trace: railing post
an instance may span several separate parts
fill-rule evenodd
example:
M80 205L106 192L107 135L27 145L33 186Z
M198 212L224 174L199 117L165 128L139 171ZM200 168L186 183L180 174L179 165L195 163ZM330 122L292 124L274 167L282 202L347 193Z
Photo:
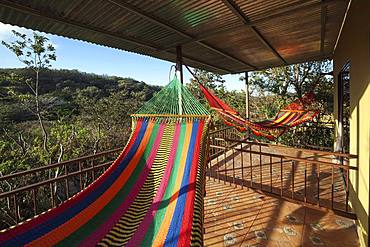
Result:
M216 170L218 181L219 183L220 181L219 166L220 166L219 161L219 156L217 152L219 151L216 151L217 155L216 160L217 161ZM215 182L215 177L214 180Z
M37 206L36 193L36 189L33 189L32 192L33 206L34 216L38 215L37 214Z
M69 196L69 188L68 175L67 177L68 173L68 168L69 167L65 166L65 174L66 176L65 181L66 193L66 197L68 200Z
M235 181L235 159L234 155L235 155L234 147L232 147L232 161L233 175L233 182L235 186L235 188L237 187Z
M17 202L16 194L14 194L13 199L14 206L14 210L15 220L17 224L19 221L18 205Z
M94 162L92 159L91 164L93 169L92 170L92 180L95 181L95 171L94 166Z
M292 176L292 189L291 198L294 199L294 190L295 182L294 184L295 180L294 182L295 172L295 161L292 161L292 170L291 168L292 174L291 172Z
M241 157L240 155L241 161L241 185L243 189L244 187L244 165L243 165L244 163L243 158L244 160L243 149L243 143L241 143L240 148L240 153Z
M250 148L249 156L250 174L250 185L252 189L253 187L253 167L252 162L253 164L252 157L253 157L252 154L252 144L250 144L249 150Z
M227 169L226 154L226 146L227 146L225 138L224 139L224 169L225 167L224 174L225 178L224 179L224 184L226 184L227 176Z
M317 194L318 206L320 206L320 164L317 164L318 168L317 177Z
M56 203L55 205L55 198L53 184L55 183L51 182L50 183L51 198L51 206L52 208L55 207Z
M346 171L346 212L348 212L348 208L349 194L349 168L347 168Z
M334 168L332 165L332 167L331 171L332 169L331 184L331 209L334 209Z
M261 190L263 189L262 182L263 184L262 171L262 148L260 143L259 146L259 155L260 171L260 188Z
M304 178L304 201L306 204L307 200L307 162L305 162Z
M280 188L281 186L280 191L280 196L283 197L283 159L281 156L280 161L280 180L281 178L280 184Z
M84 189L83 188L82 179L82 167L81 162L78 163L79 169L79 178L80 182L79 180L80 186L80 190Z
M273 187L272 180L272 157L270 154L270 191L272 194L272 188Z

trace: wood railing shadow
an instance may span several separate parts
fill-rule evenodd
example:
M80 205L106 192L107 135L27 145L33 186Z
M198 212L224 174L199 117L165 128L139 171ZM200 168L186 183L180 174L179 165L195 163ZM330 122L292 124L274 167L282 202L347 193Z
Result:
M255 189L265 193L297 203L329 209L339 214L352 218L356 217L349 206L348 201L349 192L346 184L347 184L350 171L357 172L357 168L345 164L336 162L335 157L356 158L352 155L324 151L287 148L295 151L295 155L280 153L277 149L286 148L281 146L267 144L255 143L243 140L228 139L226 138L223 145L211 145L211 148L216 149L213 153L221 155L214 157L209 163L206 172L208 178L232 184ZM277 148L272 151L261 147L264 145L269 148ZM233 145L228 146L227 143L232 141ZM311 155L302 155L305 152Z

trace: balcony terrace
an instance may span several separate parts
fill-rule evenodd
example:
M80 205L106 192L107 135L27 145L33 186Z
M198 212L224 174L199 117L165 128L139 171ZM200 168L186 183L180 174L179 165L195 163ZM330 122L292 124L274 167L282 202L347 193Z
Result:
M324 59L333 59L334 92L335 148L343 151L343 104L344 77L350 80L349 93L349 152L357 155L325 151L301 149L243 140L227 129L213 131L209 137L209 160L206 171L206 196L204 200L204 244L210 246L223 245L254 246L369 246L369 200L370 122L368 107L370 103L369 70L370 58L369 54L370 2L358 0L260 1L210 0L184 1L64 1L16 1L0 0L0 22L142 54L176 63L177 71L183 83L182 64L222 74L238 73L252 71ZM120 149L110 151L12 174L5 174L0 177L0 217L2 230L57 206L89 185L110 166Z
M359 246L354 219L355 217L348 202L349 192L346 185L350 172L356 172L356 168L343 165L337 163L347 164L348 159L356 157L348 155L316 150L300 149L276 145L237 140L229 137L237 135L231 128L225 128L211 133L211 161L208 166L205 205L205 233L204 238L206 246Z
M227 127L209 133L209 162L206 171L206 195L204 199L204 242L206 246L338 246L358 246L358 239L354 222L355 216L348 201L349 191L347 186L349 174L357 169L348 165L349 159L355 159L353 155L323 151L293 148L279 145L252 142L240 139L234 129ZM8 190L0 194L1 211L0 215L3 222L9 222L9 218L14 224L28 219L58 205L74 195L94 181L112 162L119 152L121 148L64 162L41 167L0 177L0 182L3 188L8 186ZM15 181L24 181L20 184L15 184ZM2 229L10 226L2 224Z

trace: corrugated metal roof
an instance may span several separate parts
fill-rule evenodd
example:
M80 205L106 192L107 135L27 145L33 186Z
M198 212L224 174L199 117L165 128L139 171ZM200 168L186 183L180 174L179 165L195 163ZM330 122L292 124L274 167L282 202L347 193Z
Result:
M348 0L235 0L98 0L77 0L71 1L49 0L0 0L0 21L6 23L116 48L175 62L177 45L183 45L184 64L223 74L253 70L305 61L331 57L335 43L348 2Z

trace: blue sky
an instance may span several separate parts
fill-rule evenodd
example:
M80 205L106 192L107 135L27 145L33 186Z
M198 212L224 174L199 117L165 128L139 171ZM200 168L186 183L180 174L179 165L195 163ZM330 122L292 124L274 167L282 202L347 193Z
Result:
M140 81L155 85L164 85L168 83L169 73L170 67L172 63L158 59L93 44L48 34L47 36L56 47L57 61L53 63L53 68L74 69L89 73L113 75L125 77L130 77ZM8 68L25 67L18 60L13 53L0 44L0 68ZM11 32L14 29L22 33L31 34L32 30L11 26L0 22L0 40L10 41L14 38ZM239 81L240 74L235 75L227 75L223 76L226 81L226 86L228 90L241 90L244 86L243 82ZM191 76L184 68L184 81L188 82Z

